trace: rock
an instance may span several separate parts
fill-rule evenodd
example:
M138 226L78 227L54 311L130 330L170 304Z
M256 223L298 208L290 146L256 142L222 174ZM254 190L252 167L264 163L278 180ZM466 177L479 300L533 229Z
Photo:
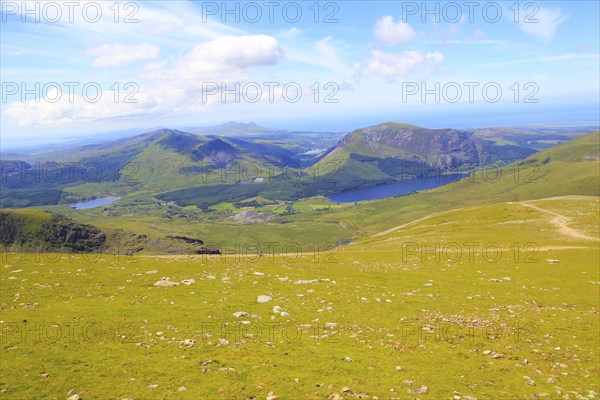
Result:
M183 346L190 346L190 347L194 345L195 343L196 342L192 339L186 339L182 341L179 343Z
M68 398L67 400L80 400L80 396L77 394L75 394L69 397Z
M421 387L413 389L408 389L409 394L410 393L417 394L423 394L428 392L428 387L426 386L421 386Z
M350 357L346 356L343 358L343 360L348 362L352 362L354 360Z
M403 382L405 385L412 386L414 382L409 380L403 380Z
M266 397L266 400L278 400L279 398L278 396L274 395L274 393L273 392L269 392Z
M342 393L348 393L352 392L352 389L348 387L343 387L342 389Z
M253 274L257 276L264 276L265 274L261 272L254 272Z
M493 359L499 359L505 357L502 354L498 353L494 353L492 356Z
M181 388L180 386L177 390L180 392L186 391L187 389L186 387L182 386Z
M490 350L487 350L483 351L483 353L484 355L488 355L492 353L492 351Z
M161 287L171 287L178 286L180 282L176 282L168 280L160 280L155 283L154 282L154 286Z
M277 314L281 312L282 310L283 309L279 306L274 306L272 310L274 312L272 313L277 313Z
M320 279L314 279L310 280L298 280L293 283L295 284L309 284L316 283L320 281Z
M182 284L187 285L191 285L197 282L193 279L185 279L181 281Z
M325 327L331 329L335 329L337 327L337 323L330 322L326 322L325 325Z
M402 367L401 366L397 366L395 367L396 371L402 371Z
M225 339L220 338L218 341L218 345L228 345L229 343L229 341Z
M156 384L150 384L146 387L149 389L154 389L158 387L160 385Z
M524 380L525 378L527 382L526 382L528 385L535 386L536 384L535 380L534 380L531 378L527 376L523 376Z
M67 395L69 396L73 396L73 395L77 394L76 389L74 388L70 390Z
M559 263L559 260L551 259L547 259L547 261L551 264L555 264Z
M155 274L159 272L158 270L149 270L151 271L147 271L144 273L149 274Z
M49 374L47 373L42 373L41 372L40 377L47 378L49 377Z
M288 316L291 314L285 311L283 311L279 314L282 316Z
M431 287L434 285L431 283L426 283L422 285L425 287Z
M257 302L260 303L264 303L268 302L272 300L272 297L265 295L261 295L257 297Z
M343 400L343 398L339 393L335 392L336 393L332 393L329 397L330 399L335 400Z
M234 317L239 318L247 315L247 313L243 311L239 311L234 313L233 312L233 316L236 316Z

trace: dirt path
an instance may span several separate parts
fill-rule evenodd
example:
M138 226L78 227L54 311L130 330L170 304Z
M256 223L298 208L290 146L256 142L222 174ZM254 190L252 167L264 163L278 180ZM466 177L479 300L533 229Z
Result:
M380 232L371 236L375 237L382 236L387 234L414 224L433 217L437 215L444 214L461 210L464 208L456 208L458 209L454 209L446 211L436 212L423 217L404 224L396 226L387 230Z
M598 241L600 238L593 237L586 234L572 227L568 226L569 218L563 215L557 213L537 206L529 203L523 202L520 202L511 204L518 204L535 210L554 217L550 219L550 223L556 226L561 234L571 237L581 239Z

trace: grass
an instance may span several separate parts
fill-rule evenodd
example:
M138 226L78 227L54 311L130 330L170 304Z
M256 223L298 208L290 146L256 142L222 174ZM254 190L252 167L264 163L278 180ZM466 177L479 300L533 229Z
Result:
M281 398L327 398L347 386L353 391L343 398L358 394L388 398L451 398L455 393L480 398L513 398L587 396L598 391L598 343L599 241L569 236L559 224L598 238L598 197L567 198L476 206L435 214L394 231L348 245L333 252L253 256L144 257L4 254L1 267L2 372L0 389L4 398L59 398L75 387L83 399L100 398L265 398L270 391ZM473 240L497 243L504 250L498 260L490 261L489 254L463 249L460 260L448 252L436 257L434 243L462 243ZM164 275L175 281L193 278L196 284L165 288L151 286ZM405 244L429 245L425 254L403 251ZM407 392L424 384L429 389L420 396ZM270 295L274 300L264 304L256 303L257 295ZM275 305L290 313L287 317L272 312ZM534 254L523 245L533 242L538 246ZM180 345L185 339L195 339L193 347ZM294 284L306 279L323 279L310 284ZM549 210L567 218L558 222ZM248 316L234 317L236 311L248 312ZM219 339L226 339L230 343L219 345Z

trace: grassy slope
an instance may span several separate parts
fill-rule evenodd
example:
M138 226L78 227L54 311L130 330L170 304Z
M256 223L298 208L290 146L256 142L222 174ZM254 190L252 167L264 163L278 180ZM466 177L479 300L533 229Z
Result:
M599 196L598 133L580 137L555 148L541 152L525 161L521 166L512 165L501 169L502 176L495 180L496 171L491 169L486 173L476 172L470 178L432 190L413 195L361 203L357 206L349 205L339 208L334 205L327 211L312 211L305 207L303 213L283 217L266 224L247 226L233 225L226 215L221 215L214 219L201 215L199 221L182 218L165 219L161 211L132 208L129 216L108 217L102 214L102 209L85 210L73 212L66 210L73 218L102 227L122 229L155 237L167 234L179 234L200 238L212 243L225 243L229 248L252 243L277 242L282 245L291 241L307 244L317 242L324 244L340 240L365 237L423 217L434 212L497 202L514 201L569 195ZM326 208L328 201L322 201Z
M353 225L361 235L373 234L427 215L433 212L442 211L473 205L491 203L502 201L516 201L570 195L600 196L599 133L587 134L562 145L541 152L521 162L497 169L489 169L485 172L476 172L466 179L439 188L414 195L363 203L358 206L334 211L322 217L306 214L298 220L310 220L337 219Z
M540 398L546 392L550 398L599 392L598 322L598 241L576 238L563 233L552 215L520 203L478 206L436 215L398 231L343 248L338 253L264 257L217 256L189 258L102 257L92 262L81 257L4 256L1 276L2 362L1 388L6 398L59 398L75 387L83 398L165 398L196 399L265 398L270 391L283 398L326 398L348 386L354 392L382 398L451 398L455 393L482 398ZM562 222L586 235L598 235L598 198L569 198L525 202L547 211L558 212L571 219ZM475 239L482 243L496 242L504 249L499 260L490 261L494 253L460 251L461 257L403 254L402 243L462 243ZM195 285L161 289L151 285L162 276L197 279ZM330 279L306 285L293 284L296 279ZM429 392L418 396L407 392L424 384ZM272 295L271 303L257 304L256 295ZM279 304L290 316L275 315L271 309ZM195 339L193 347L180 346L184 339ZM245 310L249 315L238 319L232 313ZM26 319L29 334L21 336ZM218 345L218 339L227 339L230 344ZM538 246L532 250L524 245L533 242ZM535 380L533 387L524 376Z

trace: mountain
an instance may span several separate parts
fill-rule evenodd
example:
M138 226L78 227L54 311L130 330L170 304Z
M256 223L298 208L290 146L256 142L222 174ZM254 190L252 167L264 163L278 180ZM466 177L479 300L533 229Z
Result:
M238 202L258 195L273 200L294 200L434 174L467 171L494 163L506 164L531 155L535 150L513 145L501 145L452 129L429 129L407 124L387 123L356 130L348 134L328 151L311 153L304 150L324 143L317 134L272 130L253 123L230 122L217 127L207 128L206 132L259 132L268 136L242 138L183 132L178 130L162 129L97 145L90 145L33 155L25 159L2 162L3 191L0 195L0 207L22 207L76 202L95 198L116 196L140 203L156 202L156 198L182 205L195 204L202 208L221 202Z
M275 173L285 167L299 167L300 161L294 152L285 148L267 143L260 143L231 138L221 138L214 136L204 136L173 130L163 129L98 145L83 146L63 151L56 151L34 157L27 162L20 160L3 160L1 169L3 190L0 196L0 206L5 207L21 207L48 204L56 204L62 201L72 202L79 200L112 195L126 195L138 190L150 196L154 193L210 183L223 184L235 184L242 180Z
M230 121L225 123L213 126L193 128L189 132L204 135L213 135L237 137L263 135L283 134L285 130L274 129L261 126L253 122L246 123L242 122Z
M344 221L362 236L373 234L421 218L434 212L441 212L464 207L501 202L518 202L565 196L600 196L600 131L576 137L565 143L538 153L510 165L474 171L467 177L457 182L444 185L435 189L411 195L366 202L357 206L333 211L323 216L315 215L311 222L315 223L333 220Z
M520 146L500 146L491 141L473 138L472 135L452 129L428 129L413 125L393 122L389 122L379 125L358 129L346 135L319 163L323 165L336 165L338 169L360 180L371 178L388 179L403 179L430 174L434 172L448 172L463 171L497 162L506 164L533 154L535 150Z

